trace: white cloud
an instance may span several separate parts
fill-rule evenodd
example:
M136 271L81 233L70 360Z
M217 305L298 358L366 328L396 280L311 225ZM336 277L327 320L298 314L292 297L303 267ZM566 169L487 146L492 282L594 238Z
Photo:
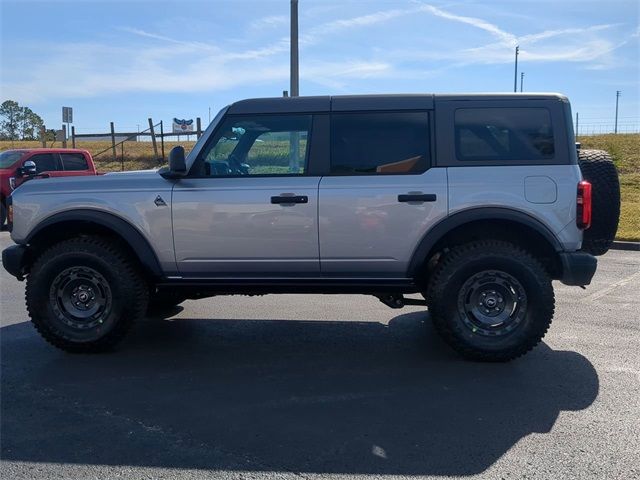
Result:
M250 28L257 29L264 29L285 26L289 21L289 17L282 15L272 15L270 16L263 17L253 21L250 24Z
M446 19L470 25L476 28L483 30L500 39L505 43L515 47L516 43L516 36L499 28L499 27L482 19L473 17L462 16L453 14L428 4L422 4L419 10L430 13L435 16Z
M214 44L174 38L127 25L118 29L129 34L127 46L93 43L52 45L45 60L34 62L24 55L24 65L12 65L13 70L23 72L10 83L3 77L3 91L5 96L22 101L60 97L99 96L107 93L128 92L174 92L217 91L239 86L279 82L287 83L288 65L289 38L283 37L271 42L247 42L258 47L232 48L226 43ZM301 78L335 89L347 88L353 81L370 78L426 78L447 69L476 64L513 63L513 49L518 43L521 48L521 60L529 62L581 62L593 69L611 65L611 52L638 35L638 29L625 42L616 44L602 34L613 26L608 24L547 30L519 35L481 18L456 14L426 3L414 2L404 8L395 8L352 17L327 21L309 29L300 39L301 49L320 44L328 38L348 36L353 30L380 27L396 19L412 15L427 15L488 33L488 42L473 48L426 48L418 44L400 49L372 48L359 54L350 51L333 61L305 58L301 65ZM286 25L289 17L276 15L258 18L249 27L257 30ZM423 70L406 64L424 60L438 61L431 70ZM136 45L135 38L145 46ZM377 40L372 35L372 45Z

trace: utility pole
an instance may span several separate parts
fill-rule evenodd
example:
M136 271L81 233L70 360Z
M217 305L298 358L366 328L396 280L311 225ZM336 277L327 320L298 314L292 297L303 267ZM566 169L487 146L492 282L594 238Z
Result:
M208 124L212 123L211 122L211 107L208 107Z
M298 0L291 0L291 29L290 33L291 37L290 54L290 93L291 97L297 97L299 94L299 67L298 44Z
M291 0L290 51L290 97L299 97L299 68L298 35L298 0ZM289 169L291 173L299 173L299 132L290 132L290 160Z
M523 92L523 81L525 73L523 72L521 72L520 79L520 92Z
M519 46L515 46L515 62L514 81L514 92L517 92L517 82L518 64Z
M614 133L617 134L618 132L618 110L619 98L621 94L621 91L616 91L616 99L615 118L615 122Z
M575 136L577 137L579 134L579 112L576 112L576 127Z

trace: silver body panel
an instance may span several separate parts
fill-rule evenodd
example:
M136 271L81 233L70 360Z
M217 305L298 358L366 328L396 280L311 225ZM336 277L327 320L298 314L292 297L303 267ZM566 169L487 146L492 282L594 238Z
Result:
M58 213L80 209L89 209L111 214L124 220L137 229L150 244L164 272L175 272L176 268L172 233L170 200L173 183L163 178L155 171L143 171L112 174L92 177L65 177L33 180L25 183L13 192L14 218L16 219L11 236L16 243L24 243L30 232L46 219ZM154 202L158 194L164 199L167 205L158 207Z
M576 226L576 188L582 177L578 165L549 165L515 166L448 167L449 189L449 215L465 210L482 207L498 207L512 209L526 214L538 220L550 230L557 238L565 251L575 251L581 249L582 233ZM552 197L550 185L556 184L555 201L550 201ZM547 179L540 182L540 177ZM537 201L533 202L526 197Z
M233 275L259 276L263 275L288 276L293 274L310 275L319 275L318 230L317 214L319 177L241 177L228 178L183 179L177 182L173 194L173 217L176 259L179 272L186 276L222 277ZM285 194L308 196L308 204L272 204L269 198Z
M352 176L335 176L323 177L320 183L319 218L321 268L323 275L343 275L348 276L362 274L378 276L404 276L416 246L426 232L439 221L447 216L447 173L445 168L433 168L420 175ZM436 202L418 202L400 203L397 196L408 193L436 194Z

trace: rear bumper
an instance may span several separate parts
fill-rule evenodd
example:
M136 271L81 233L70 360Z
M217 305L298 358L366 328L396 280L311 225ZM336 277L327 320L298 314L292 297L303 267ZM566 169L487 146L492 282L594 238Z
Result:
M26 246L22 245L13 245L2 251L2 263L6 271L20 280L23 280L26 273L28 250Z
M566 285L577 286L582 286L590 284L591 280L595 273L597 266L597 259L593 256L587 253L581 252L573 252L569 253L559 253L562 264L562 274L560 281Z

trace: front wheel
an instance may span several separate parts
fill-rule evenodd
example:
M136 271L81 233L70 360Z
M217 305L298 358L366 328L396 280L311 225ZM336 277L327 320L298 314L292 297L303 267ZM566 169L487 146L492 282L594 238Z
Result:
M507 361L523 355L539 343L548 329L553 317L555 300L551 281L541 264L530 254L510 243L499 241L478 241L450 249L431 277L426 297L435 327L444 340L464 357L475 360L488 361Z
M27 310L36 329L48 342L61 349L71 352L97 352L109 350L122 339L134 321L143 317L146 311L148 299L148 285L136 267L135 261L109 241L98 237L87 236L63 241L51 247L36 260L27 278L26 293Z

